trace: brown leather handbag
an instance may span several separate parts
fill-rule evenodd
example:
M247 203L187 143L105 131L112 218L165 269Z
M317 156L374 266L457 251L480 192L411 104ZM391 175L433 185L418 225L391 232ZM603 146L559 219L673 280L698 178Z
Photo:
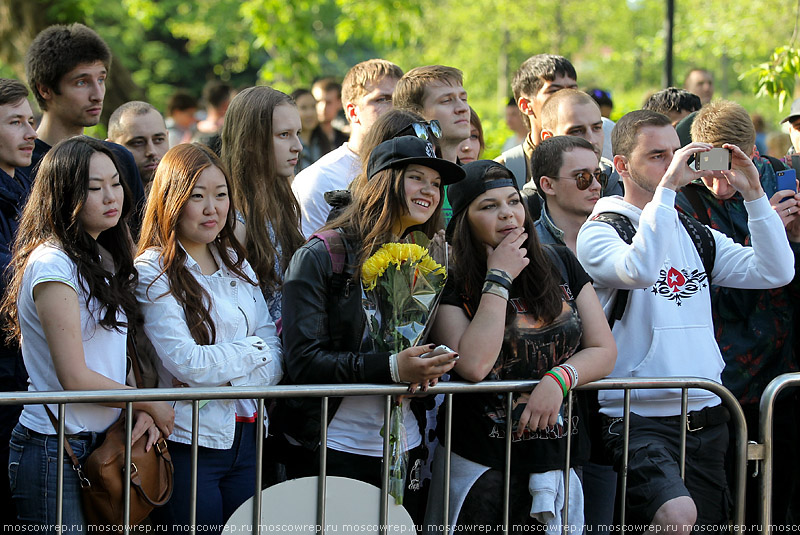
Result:
M82 467L65 437L64 447L78 475L82 489L84 512L88 525L122 525L124 510L123 492L126 435L125 412L106 430L103 442L89 456ZM174 469L166 441L162 436L148 452L144 451L148 434L144 434L131 446L130 495L130 525L142 523L154 508L166 504L172 495ZM128 351L137 384L141 383L141 374L138 363L138 353L133 333L128 333ZM45 406L53 424L57 428L57 421L49 408Z

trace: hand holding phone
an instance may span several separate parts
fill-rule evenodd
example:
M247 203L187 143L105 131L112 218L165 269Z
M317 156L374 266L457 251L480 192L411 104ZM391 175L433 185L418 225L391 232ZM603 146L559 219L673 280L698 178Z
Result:
M432 351L428 353L421 355L421 358L428 358L433 357L447 353L453 352L452 349L445 345L439 345Z
M796 172L793 168L776 172L777 184L777 191L791 190L789 191L797 192ZM791 197L786 197L779 202L783 202Z
M709 170L714 171L731 169L731 150L724 148L713 148L707 151L696 153L689 159L688 163L693 169L698 171Z

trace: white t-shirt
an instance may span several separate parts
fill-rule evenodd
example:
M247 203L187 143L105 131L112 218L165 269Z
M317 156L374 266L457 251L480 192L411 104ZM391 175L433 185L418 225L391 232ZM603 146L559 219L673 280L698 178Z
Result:
M381 457L383 453L383 438L380 431L384 426L384 412L385 396L350 396L343 399L328 428L328 448L355 454L376 457ZM403 419L406 430L407 444L408 449L412 449L420 445L422 440L416 418L410 408L410 401L406 399L403 403Z
M17 303L22 338L21 349L25 365L29 375L29 392L64 391L56 375L54 366L33 298L33 290L38 284L48 282L60 282L72 288L77 293L85 361L88 368L124 385L126 377L126 332L107 329L97 323L100 310L98 301L92 298L87 309L86 292L80 283L76 266L63 250L49 244L42 244L32 252L27 262ZM119 417L120 409L88 403L66 405L65 433L72 434L88 431L103 432ZM56 434L43 405L25 405L20 417L20 423L33 431L44 434ZM57 416L57 405L50 405L51 410ZM118 320L124 321L125 315L120 310Z
M301 208L301 231L307 239L325 224L331 208L324 198L324 192L347 189L349 185L357 176L361 169L361 164L358 155L349 148L348 144L344 143L338 148L326 154L316 162L299 173L292 183L292 188Z

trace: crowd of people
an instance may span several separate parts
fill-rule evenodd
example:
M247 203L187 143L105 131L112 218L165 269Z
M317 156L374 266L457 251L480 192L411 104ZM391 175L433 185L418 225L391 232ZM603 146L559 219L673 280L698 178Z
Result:
M729 411L712 392L689 389L684 477L680 464L681 390L639 390L631 393L630 438L625 450L622 391L577 391L572 416L571 470L564 474L567 426L564 400L573 388L606 377L698 377L722 383L739 398L751 438L756 438L759 399L769 381L797 369L797 256L800 251L800 193L778 185L778 177L800 161L789 154L761 155L751 116L736 102L713 98L713 77L703 68L690 71L684 89L664 88L614 124L608 117L610 94L598 88L580 92L576 70L565 57L540 53L525 60L514 75L507 116L515 135L497 160L482 159L485 146L480 118L469 105L462 71L440 64L407 70L376 58L353 65L341 82L327 77L289 95L263 85L240 90L215 81L204 90L205 118L196 122L197 101L183 92L171 97L165 117L149 102L128 102L111 113L106 141L82 135L100 120L112 53L101 37L83 24L50 26L36 37L25 56L27 82L0 78L0 248L4 270L0 316L7 334L0 357L1 390L34 392L134 388L126 366L126 339L135 337L154 371L142 387L202 387L377 383L410 385L397 402L406 431L405 505L420 532L440 533L445 483L449 484L450 530L497 530L506 512L514 527L560 529L565 491L571 532L614 525L619 471L627 454L626 521L688 534L696 526L726 526L731 520L732 443ZM275 404L260 422L255 399L200 402L196 522L219 527L254 493L257 435L268 436L263 461L267 484L319 473L319 447L327 447L327 473L382 485L383 397L332 398L325 423L317 399L289 398ZM361 269L378 248L416 231L447 245L449 272L427 343L394 353L378 349L368 334ZM0 407L0 497L5 505L1 524L41 524L55 530L58 443L55 406ZM148 520L165 532L184 531L192 508L192 402L134 403L133 438L167 439L175 468L174 493ZM799 522L798 395L788 392L776 404L773 519L776 524ZM427 390L441 380L476 381L539 380L531 393L514 393L511 414L502 394L459 394L452 398L452 453L448 482L440 445L446 431ZM119 416L122 403L66 405L65 437L82 463ZM64 469L63 524L77 533L86 529L78 473ZM700 170L693 163L714 147L728 151L728 169ZM506 427L511 420L510 511L504 511ZM800 151L800 100L785 119ZM758 493L754 483L748 487L747 520L756 522ZM27 97L32 93L42 114L36 119ZM320 444L320 426L327 425L327 444Z

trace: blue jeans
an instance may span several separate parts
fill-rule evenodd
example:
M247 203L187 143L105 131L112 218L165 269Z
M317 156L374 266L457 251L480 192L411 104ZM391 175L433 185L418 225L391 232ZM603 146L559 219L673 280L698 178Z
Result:
M49 526L47 532L55 532L56 517L57 461L58 451L64 447L58 440L56 435L44 435L30 430L18 423L11 433L8 471L11 494L16 506L19 520L24 524L36 524ZM73 469L71 461L65 451L64 459L63 510L62 522L63 532L81 533L86 531L86 522L83 514L81 498L81 490L76 473ZM68 440L81 465L88 456L102 441L102 433L87 433L80 438Z
M254 495L256 467L255 445L257 424L237 422L233 444L230 449L224 450L202 447L198 448L198 471L196 521L204 533L220 533L226 521L242 503ZM170 441L168 445L174 466L174 490L171 499L164 507L154 509L150 518L161 532L173 533L186 533L189 522L191 479L191 445Z

